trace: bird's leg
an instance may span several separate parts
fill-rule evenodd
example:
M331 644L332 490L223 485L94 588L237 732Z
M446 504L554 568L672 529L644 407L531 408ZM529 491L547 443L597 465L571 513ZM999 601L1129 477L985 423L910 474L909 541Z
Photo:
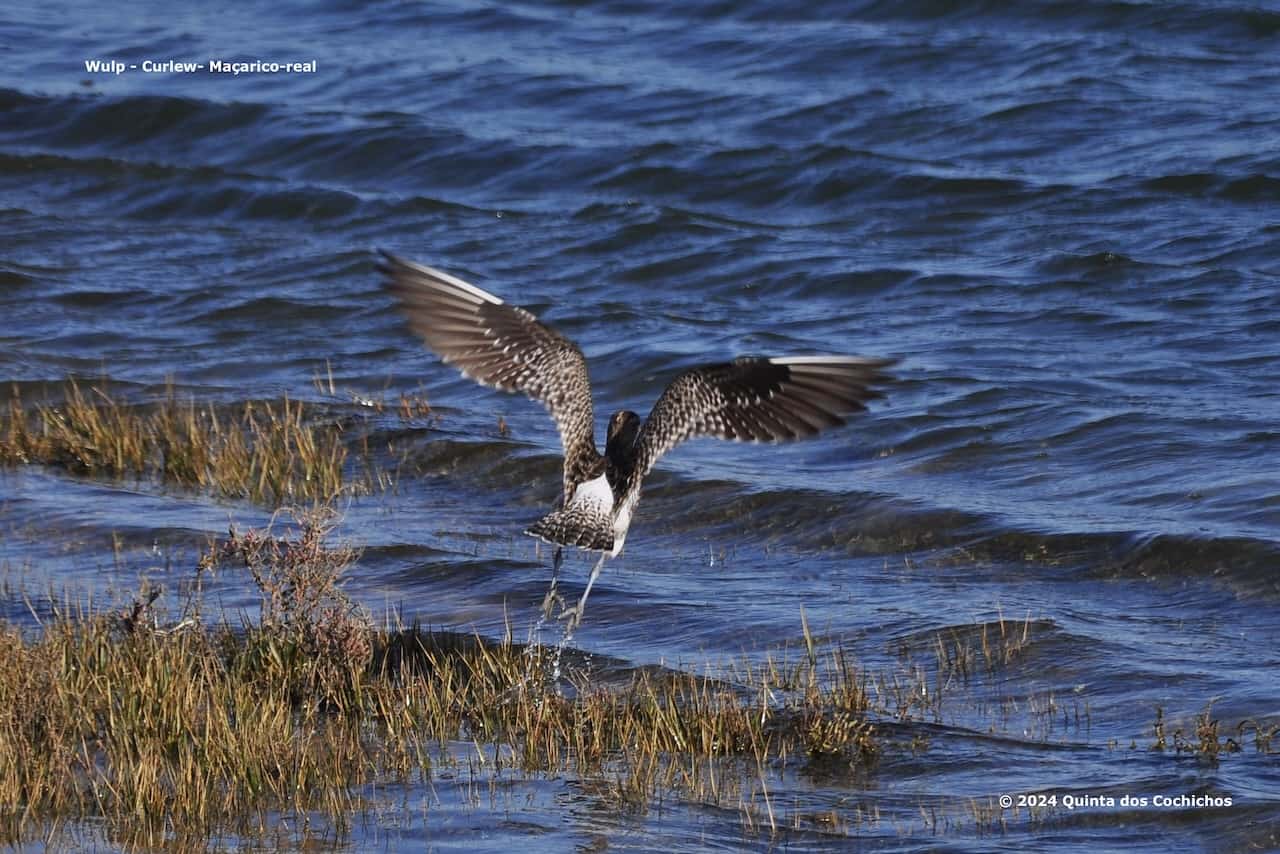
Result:
M553 572L550 586L545 596L542 607L544 618L550 618L554 603L562 598L558 594L557 586L558 584L558 576L563 560L563 551L562 547L557 546L553 559Z
M585 605L592 587L602 571L603 565L609 554L603 552L593 567L586 587L578 603L575 607L564 612L562 618L568 616L567 632L572 633L580 623L585 610Z

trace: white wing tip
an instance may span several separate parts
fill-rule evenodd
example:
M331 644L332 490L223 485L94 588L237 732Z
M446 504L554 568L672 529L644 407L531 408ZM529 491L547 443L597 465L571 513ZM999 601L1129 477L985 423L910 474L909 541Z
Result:
M810 355L808 356L793 356L768 358L769 363L783 365L794 364L798 365L811 364L885 366L894 363L895 359L870 357L839 355Z
M494 304L502 304L503 300L492 294L457 277L442 270L404 258L382 250L381 253L389 262L412 270L419 274L444 282L486 302Z

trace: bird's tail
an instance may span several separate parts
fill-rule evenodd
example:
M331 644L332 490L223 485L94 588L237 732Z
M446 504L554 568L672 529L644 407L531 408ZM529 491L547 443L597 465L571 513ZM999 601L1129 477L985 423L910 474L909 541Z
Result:
M550 513L528 528L525 533L555 545L570 546L592 551L613 552L614 536L611 517L606 514L591 513L582 505L571 504L566 508Z

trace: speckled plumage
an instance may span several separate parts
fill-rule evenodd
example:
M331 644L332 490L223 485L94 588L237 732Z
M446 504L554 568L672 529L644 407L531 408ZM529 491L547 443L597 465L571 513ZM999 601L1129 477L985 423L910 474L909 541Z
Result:
M579 348L571 341L538 321L528 310L507 304L486 292L444 272L384 253L381 269L388 289L400 302L410 327L447 363L455 365L466 376L482 384L508 392L521 392L542 403L549 411L559 430L564 450L564 496L571 498L576 485L602 472L603 461L595 446L590 383L585 359Z
M847 356L749 357L687 370L669 384L642 425L635 413L618 412L611 418L604 455L596 448L590 384L585 359L577 345L537 320L535 316L451 275L384 253L381 266L390 292L398 298L412 329L445 361L481 383L510 392L521 392L545 404L558 426L564 450L564 490L561 506L525 531L550 543L617 555L621 550L644 478L663 454L685 440L699 435L746 441L784 441L806 437L844 423L843 415L863 411L866 401L880 396L871 386L886 379L882 371L894 360Z
M684 440L700 435L743 441L785 441L812 436L826 428L845 424L841 415L865 410L865 401L882 396L869 386L886 378L881 372L893 360L843 356L817 356L813 357L740 357L732 362L697 367L678 376L659 397L637 440L636 466L638 479L647 474L659 457Z

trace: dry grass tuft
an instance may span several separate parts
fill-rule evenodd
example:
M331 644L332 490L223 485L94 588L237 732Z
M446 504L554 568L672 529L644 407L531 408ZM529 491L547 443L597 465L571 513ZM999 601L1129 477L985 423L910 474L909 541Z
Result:
M326 506L294 514L298 529L293 535L275 536L271 529L241 533L233 527L224 543L213 545L201 561L199 569L204 572L235 563L248 570L260 595L260 621L245 627L248 634L257 636L275 658L289 659L280 672L287 675L291 696L312 697L325 702L342 702L350 685L347 676L368 666L372 654L373 624L367 613L341 590L345 574L358 558L357 552L345 545L330 545L328 541L338 515Z
M157 476L179 486L211 490L226 497L243 498L273 506L295 501L327 501L346 491L366 491L383 480L365 467L365 475L348 484L345 478L347 451L340 424L318 421L303 403L287 399L277 402L250 402L229 413L178 400L172 388L163 400L147 407L120 403L98 387L85 390L74 380L67 382L60 404L42 404L28 411L15 388L5 413L0 414L0 464L36 463L61 467L77 473L115 477Z

